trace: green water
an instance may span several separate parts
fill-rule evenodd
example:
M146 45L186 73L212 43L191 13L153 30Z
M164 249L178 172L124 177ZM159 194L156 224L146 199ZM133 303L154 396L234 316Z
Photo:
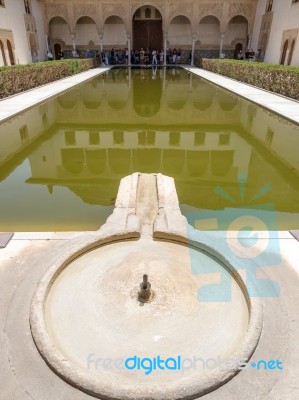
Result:
M299 127L181 69L123 69L114 69L16 117L0 126L0 231L94 230L101 226L112 211L120 179L134 172L159 172L174 177L182 213L187 216L194 211L199 211L210 219L212 210L225 213L238 209L263 210L276 219L280 230L299 227ZM224 228L218 224L215 229Z

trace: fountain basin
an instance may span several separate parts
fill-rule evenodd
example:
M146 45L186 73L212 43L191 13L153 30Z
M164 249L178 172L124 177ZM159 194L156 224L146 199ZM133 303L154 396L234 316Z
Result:
M134 230L119 228L118 233L112 229L113 217L100 232L74 240L62 247L53 260L45 260L49 265L48 271L39 283L31 305L30 323L33 338L40 353L50 367L67 382L96 397L108 399L160 400L189 399L199 397L219 387L240 371L239 361L249 359L257 346L262 326L262 312L260 302L248 296L245 282L233 265L220 254L201 243L186 244L186 236L176 234L176 240L155 240L148 234L151 221L142 217L148 207L145 201L139 218L147 224L137 224ZM217 285L220 291L230 290L230 301L210 301L206 298L201 298L201 289L219 282L220 277L231 282L230 286ZM142 303L137 299L143 274L148 275L155 296L150 302ZM158 358L169 362L162 370L157 362ZM130 207L130 215L138 215ZM159 216L163 214L158 202ZM208 266L213 273L206 273ZM116 210L114 217L121 214ZM167 209L164 195L164 208Z

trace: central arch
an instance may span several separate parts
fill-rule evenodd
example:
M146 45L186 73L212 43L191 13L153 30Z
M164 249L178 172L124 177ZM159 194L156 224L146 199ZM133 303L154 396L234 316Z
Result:
M149 6L142 6L136 10L133 16L133 30L132 28L133 36L133 48L139 50L142 48L151 50L156 49L163 49L163 41L162 18L161 13L155 7L147 5Z

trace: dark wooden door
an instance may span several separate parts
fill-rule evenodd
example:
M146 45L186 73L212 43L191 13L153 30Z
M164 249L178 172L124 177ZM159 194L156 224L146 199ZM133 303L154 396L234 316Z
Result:
M159 50L163 49L163 39L162 24L162 20L133 20L133 49L138 49L142 48L144 49L148 48L151 50L155 49Z

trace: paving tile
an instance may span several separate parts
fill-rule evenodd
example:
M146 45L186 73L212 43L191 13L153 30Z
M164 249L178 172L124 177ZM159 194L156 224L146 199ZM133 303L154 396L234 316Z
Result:
M0 248L5 248L11 239L14 234L15 233L1 232L0 233Z
M291 235L298 241L299 241L299 230L292 230L294 231L290 231Z

